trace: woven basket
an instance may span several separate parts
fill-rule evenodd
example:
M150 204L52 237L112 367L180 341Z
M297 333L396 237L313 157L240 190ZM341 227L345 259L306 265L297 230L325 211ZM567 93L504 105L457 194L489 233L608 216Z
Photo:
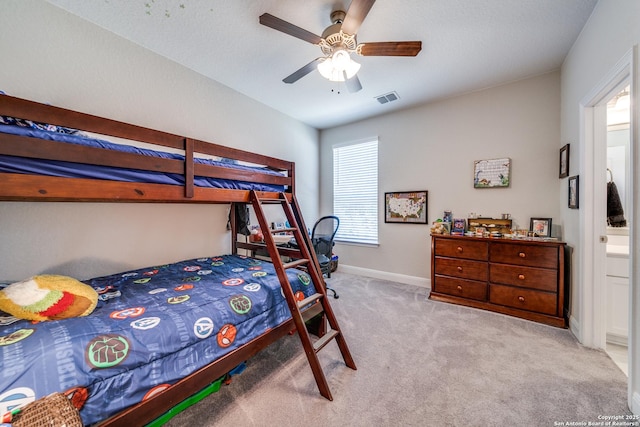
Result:
M70 399L60 393L55 393L30 403L14 416L12 422L13 427L84 427L78 411L73 405Z

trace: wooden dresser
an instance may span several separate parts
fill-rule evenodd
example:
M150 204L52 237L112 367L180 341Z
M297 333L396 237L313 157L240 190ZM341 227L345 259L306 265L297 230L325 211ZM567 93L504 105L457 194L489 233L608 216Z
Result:
M559 327L567 327L567 322L564 314L565 296L565 259L564 242L470 237L443 235L433 235L431 251L431 288L430 299L464 305L489 310Z

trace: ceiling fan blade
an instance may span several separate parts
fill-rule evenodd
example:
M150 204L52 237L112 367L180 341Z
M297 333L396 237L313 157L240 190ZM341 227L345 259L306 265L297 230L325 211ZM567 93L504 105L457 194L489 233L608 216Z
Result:
M363 56L416 56L421 51L422 41L401 41L399 42L383 42L361 43L358 47L358 53Z
M289 84L295 83L296 81L310 73L316 69L317 69L317 64L325 58L316 58L316 59L307 64L290 75L283 79L283 82Z
M356 34L366 16L375 2L375 0L352 0L341 27L342 31L347 34L352 35Z
M360 91L362 88L362 86L357 75L355 75L350 79L346 79L346 72L345 75L345 82L347 89L350 93L354 93Z
M321 37L281 19L267 13L265 13L259 17L259 21L261 24L282 32L308 42L314 44L318 44L322 40Z

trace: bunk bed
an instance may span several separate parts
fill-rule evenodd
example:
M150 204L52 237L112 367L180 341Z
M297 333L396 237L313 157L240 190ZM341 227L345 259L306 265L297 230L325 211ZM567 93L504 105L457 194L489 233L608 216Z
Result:
M292 220L301 230L307 230L295 199L295 170L292 162L5 95L0 95L0 201L146 202L179 203L231 203L231 254L179 261L169 265L150 267L82 281L100 293L98 304L89 316L33 324L26 320L12 321L0 327L0 342L14 344L14 348L2 353L15 358L1 362L16 374L0 381L0 396L27 389L36 400L54 391L77 395L85 402L80 412L85 425L144 425L157 418L179 403L216 382L265 347L297 328L306 350L302 321L316 320L322 347L335 336L348 367L355 368L327 300L316 257L305 249L311 246L305 233L296 235L306 243L302 251L276 247L273 238L266 238L263 245L237 241L236 205L252 202L261 224L267 224L256 200L281 202L294 207ZM263 262L238 253L238 249L266 249L273 262ZM323 374L309 359L321 393L331 399ZM284 267L280 254L309 260ZM81 343L75 351L70 343L72 334L79 333ZM145 332L162 324L169 325L167 332ZM328 310L331 328L334 334L327 337L325 325ZM23 368L16 365L15 356L24 357ZM17 393L18 398L27 398L29 393ZM120 138L134 143L121 145ZM27 346L29 341L35 342L34 349ZM26 357L40 352L43 356Z

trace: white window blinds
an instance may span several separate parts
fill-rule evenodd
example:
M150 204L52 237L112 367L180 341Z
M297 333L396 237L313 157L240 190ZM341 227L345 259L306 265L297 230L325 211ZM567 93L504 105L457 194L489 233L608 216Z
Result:
M340 218L340 225L335 239L341 241L370 244L378 244L378 139L367 140L367 141L333 147L333 206L334 214Z

